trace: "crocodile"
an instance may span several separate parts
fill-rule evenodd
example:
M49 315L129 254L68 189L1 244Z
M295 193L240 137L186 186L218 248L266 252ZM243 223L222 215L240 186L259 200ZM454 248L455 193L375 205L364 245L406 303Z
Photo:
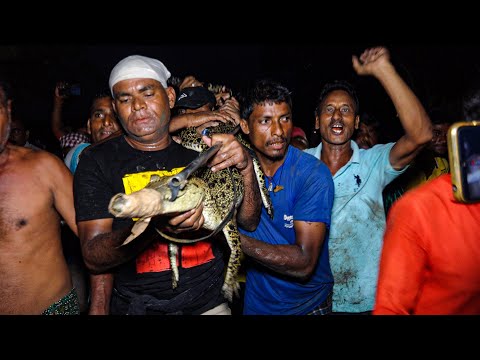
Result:
M173 176L163 177L154 174L145 188L128 195L120 193L112 197L109 206L109 210L115 217L135 217L140 218L132 229L131 234L122 245L127 244L138 236L145 230L153 216L175 212L184 212L196 207L203 201L204 229L212 231L209 235L196 239L179 239L155 229L159 234L169 241L169 255L172 271L172 287L176 287L179 280L178 268L176 263L177 243L190 243L203 240L222 232L231 251L222 289L224 295L231 303L234 295L239 296L239 286L237 278L242 254L238 229L236 219L236 211L243 199L244 189L243 178L237 169L233 167L213 173L208 167L204 166L209 159L218 149L220 145L216 145L210 148L202 141L195 128L187 128L180 132L181 144L190 149L200 152L199 157L178 174ZM273 218L273 209L260 165L248 143L243 140L240 135L236 135L239 140L251 153L263 203L270 217ZM234 127L227 125L213 127L208 129L209 133L228 132L238 132L238 127Z

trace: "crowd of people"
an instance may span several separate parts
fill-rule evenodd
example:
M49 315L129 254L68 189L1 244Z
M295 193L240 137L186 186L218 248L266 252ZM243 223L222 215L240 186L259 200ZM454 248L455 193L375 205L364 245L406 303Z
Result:
M291 90L275 80L259 79L236 95L224 85L215 92L193 75L172 82L171 72L161 60L134 54L119 61L110 72L108 89L93 96L84 128L68 129L62 118L62 107L67 96L61 92L61 82L55 87L51 129L63 152L56 155L30 144L28 130L11 109L15 104L9 83L0 81L0 223L1 314L178 315L344 315L399 314L480 314L480 274L475 265L480 256L478 235L480 228L480 202L462 203L454 200L445 139L451 123L426 108L395 68L386 47L372 47L351 59L355 74L375 78L391 100L404 133L395 142L381 143L380 120L361 109L356 89L345 79L328 82L320 89L313 120L316 138L308 139L303 129L294 123ZM214 172L235 166L243 181L243 200L232 216L239 228L244 282L239 298L229 301L222 289L229 251L220 234L205 238L203 202L192 203L187 212L163 214L153 208L151 219L117 218L108 209L114 194L137 192L154 180L178 174L197 158L199 153L182 145L182 129L194 128L199 139L209 146L219 147L206 164ZM476 97L465 99L464 120L475 120ZM223 123L231 123L237 133L219 133L205 131ZM273 205L273 214L263 206L264 189ZM172 234L181 241L174 248L162 233ZM142 220L146 228L129 242ZM172 287L172 272L178 270L178 282Z

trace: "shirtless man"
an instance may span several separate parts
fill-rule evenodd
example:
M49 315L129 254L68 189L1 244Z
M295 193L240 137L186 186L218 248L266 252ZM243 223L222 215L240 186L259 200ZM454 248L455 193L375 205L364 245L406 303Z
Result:
M79 314L78 300L62 250L60 234L60 221L62 217L77 235L73 203L72 175L59 158L45 151L36 151L23 147L15 146L7 143L11 126L11 101L8 96L8 86L0 82L0 271L0 314Z

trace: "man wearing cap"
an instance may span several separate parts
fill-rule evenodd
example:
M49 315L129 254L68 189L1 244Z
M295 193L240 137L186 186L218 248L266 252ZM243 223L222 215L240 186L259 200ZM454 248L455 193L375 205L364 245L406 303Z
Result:
M181 90L176 100L175 107L186 110L187 109L194 109L203 108L204 111L210 111L214 109L216 104L216 99L213 93L207 89L201 86L197 87L193 87L185 88Z
M202 86L196 87L190 87L180 90L175 103L175 108L176 115L172 117L169 128L170 133L174 134L178 131L184 128L191 127L197 128L199 133L206 127L216 126L223 122L232 122L237 123L235 114L239 114L238 109L238 102L235 100L228 101L232 102L235 101L237 106L234 109L234 115L226 105L215 111L216 99L214 94L206 88ZM174 136L175 141L181 141L178 137Z
M97 145L84 154L75 174L74 189L76 215L85 263L92 273L105 275L105 282L91 290L103 294L105 299L104 313L123 314L231 314L221 290L223 284L224 262L221 241L200 241L196 243L180 246L178 254L179 284L174 290L171 283L172 274L168 253L168 245L151 226L127 246L121 246L129 234L134 222L130 219L114 218L108 211L108 205L112 196L119 192L130 193L144 187L153 175L166 176L178 173L199 155L174 142L169 134L170 110L175 104L175 90L166 84L170 73L161 61L144 56L134 55L121 60L113 69L110 75L109 83L113 98L113 105L126 134ZM244 177L245 185L244 200L238 211L237 220L240 226L252 230L258 225L261 202L251 159L241 144L231 134L214 134L211 138L203 137L209 146L220 141L223 145L209 163L213 172L235 165ZM188 212L167 217L159 216L151 220L157 228L179 234L198 230L203 226L202 203Z

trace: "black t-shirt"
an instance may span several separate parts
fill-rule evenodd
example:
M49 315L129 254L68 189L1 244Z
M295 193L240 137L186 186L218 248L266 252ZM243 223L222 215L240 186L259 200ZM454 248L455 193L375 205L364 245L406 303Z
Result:
M168 242L158 235L158 239L152 243L134 259L117 267L114 272L114 290L111 309L112 313L127 313L129 304L141 300L141 304L148 304L147 313L170 313L199 314L216 306L225 301L221 291L223 280L224 260L222 254L222 246L216 241L209 240L187 245L179 245L179 256L177 262L179 270L179 281L177 289L172 289L172 273L168 256ZM172 141L165 150L151 152L134 149L126 141L123 135L93 146L84 151L74 176L74 197L77 222L99 219L114 218L112 227L113 231L133 224L133 219L118 219L108 212L108 205L112 197L118 193L129 193L140 190L149 182L151 175L169 176L178 173L199 154Z

